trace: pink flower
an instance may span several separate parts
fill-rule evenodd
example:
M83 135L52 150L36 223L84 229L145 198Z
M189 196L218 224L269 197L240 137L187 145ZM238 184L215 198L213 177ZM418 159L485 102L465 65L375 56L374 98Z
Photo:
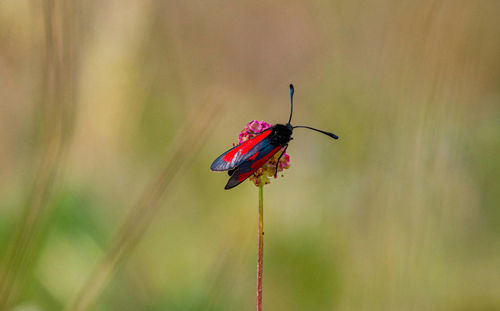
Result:
M253 181L256 186L260 186L262 184L269 184L270 182L269 177L275 176L276 169L276 165L278 165L278 172L282 172L284 169L288 169L290 166L290 159L289 155L285 152L277 164L277 160L284 151L278 151L274 156L270 158L267 162L252 175L248 178ZM245 141L254 137L259 133L273 126L272 125L263 121L259 121L253 120L246 125L244 129L240 133L238 139L238 143L240 144Z

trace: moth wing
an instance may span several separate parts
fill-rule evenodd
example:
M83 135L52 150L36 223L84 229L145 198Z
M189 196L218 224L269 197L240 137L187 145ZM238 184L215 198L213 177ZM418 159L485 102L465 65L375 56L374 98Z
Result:
M261 167L273 156L280 150L281 150L283 146L276 146L269 143L261 148L261 149L250 158L245 161L238 166L234 171L227 183L225 189L230 189L238 185L244 181L249 177L257 170Z
M253 138L246 141L230 149L218 157L212 164L210 168L213 171L224 171L233 169L237 167L245 161L253 156L257 153L264 147L270 144L269 138L267 138L271 132L271 129L267 129L258 135Z

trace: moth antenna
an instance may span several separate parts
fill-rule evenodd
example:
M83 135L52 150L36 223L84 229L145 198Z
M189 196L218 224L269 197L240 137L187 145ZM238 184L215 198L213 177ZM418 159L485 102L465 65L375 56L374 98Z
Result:
M291 110L289 118L288 124L290 124L292 118L293 110L293 102L294 88L293 84L290 84L290 96Z
M307 126L295 126L292 128L304 128L313 130L324 134L334 139L338 139L339 137L336 135L330 132L328 132L317 129Z

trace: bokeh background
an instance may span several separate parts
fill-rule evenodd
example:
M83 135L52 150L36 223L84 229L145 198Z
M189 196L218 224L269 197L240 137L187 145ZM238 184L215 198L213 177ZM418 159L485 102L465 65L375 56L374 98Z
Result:
M209 172L211 162L236 141L238 133L250 119L286 123L289 111L288 83L293 82L296 88L294 122L332 131L342 137L338 142L305 130L297 130L288 151L292 167L264 189L265 239L264 264L264 310L500 310L500 30L498 1L436 0L412 1L158 1L5 0L0 3L0 310L254 310L257 239L257 188L249 181L230 191L223 191L228 176Z

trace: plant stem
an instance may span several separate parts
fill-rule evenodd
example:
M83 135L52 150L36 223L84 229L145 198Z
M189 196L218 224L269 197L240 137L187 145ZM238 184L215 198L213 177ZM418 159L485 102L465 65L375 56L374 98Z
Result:
M263 183L259 187L259 212L258 235L258 251L257 274L257 292L256 307L257 311L262 311L262 287L263 265L263 240L264 236L263 225Z

